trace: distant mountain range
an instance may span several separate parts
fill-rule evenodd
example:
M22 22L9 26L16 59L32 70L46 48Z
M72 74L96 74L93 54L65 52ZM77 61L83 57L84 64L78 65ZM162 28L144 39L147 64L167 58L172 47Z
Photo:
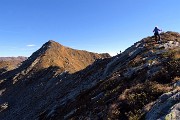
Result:
M47 42L43 46L24 61L17 68L1 72L0 77L0 120L20 120L24 119L31 120L94 120L155 120L159 119L163 120L167 119L174 120L179 120L180 118L180 69L180 34L175 32L167 32L161 34L162 42L158 44L153 36L144 38L125 50L124 52L113 57L106 53L100 54L80 50L76 50L62 45L52 40Z
M0 57L0 71L7 71L12 70L16 68L21 65L21 63L27 59L27 57L20 56L18 57Z
M27 57L19 56L17 57L0 57L0 61L9 61L14 60L21 61L21 62L27 59Z

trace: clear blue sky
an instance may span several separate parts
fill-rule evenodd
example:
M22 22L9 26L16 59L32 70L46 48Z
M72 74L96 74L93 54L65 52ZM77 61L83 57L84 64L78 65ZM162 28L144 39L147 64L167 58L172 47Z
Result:
M0 0L0 57L5 56L29 56L43 45L43 44L49 40L54 40L65 46L77 49L101 53L104 52L108 52L113 55L117 53L121 50L124 50L143 38L152 35L153 28L157 25L165 31L173 31L180 32L180 0Z

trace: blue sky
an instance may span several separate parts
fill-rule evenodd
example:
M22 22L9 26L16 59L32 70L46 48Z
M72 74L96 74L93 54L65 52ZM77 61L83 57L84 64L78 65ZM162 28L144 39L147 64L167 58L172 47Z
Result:
M154 26L158 25L164 31L173 31L180 32L180 0L0 0L0 57L5 56L29 56L38 49L46 42L49 40L54 40L65 46L77 49L90 51L100 53L107 52L113 55L117 54L120 50L124 50L143 38L148 36L152 36Z

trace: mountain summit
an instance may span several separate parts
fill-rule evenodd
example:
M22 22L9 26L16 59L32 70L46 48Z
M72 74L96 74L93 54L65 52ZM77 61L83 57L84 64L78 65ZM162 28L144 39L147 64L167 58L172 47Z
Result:
M25 61L25 64L29 64L35 70L44 69L50 67L58 67L63 71L68 71L71 73L78 71L85 68L86 67L94 62L96 59L110 57L110 55L108 54L99 54L85 51L72 49L73 48L66 47L52 40L51 40L46 43L38 50L29 57L27 61Z
M0 76L1 95L0 102L1 107L0 112L0 119L5 120L34 119L43 120L79 120L101 120L144 120L155 120L159 119L164 120L168 119L173 120L180 120L180 110L180 69L180 34L175 32L167 32L161 34L162 42L157 44L153 36L145 38L137 42L122 53L116 56L96 60L91 64L85 68L74 73L71 67L72 73L60 70L70 67L71 62L77 66L79 66L72 61L77 60L83 62L81 58L87 51L76 51L76 55L71 49L55 43L57 42L50 41L45 44L16 70L11 72L17 74L14 74L9 77L5 75ZM57 63L51 60L57 60L55 59L66 61L63 63ZM91 56L92 52L85 55ZM55 50L59 53L51 53ZM52 67L54 66L60 65L62 67ZM68 57L62 59L60 56ZM68 59L70 55L73 60ZM24 68L30 71L23 71ZM18 82L13 83L17 78Z

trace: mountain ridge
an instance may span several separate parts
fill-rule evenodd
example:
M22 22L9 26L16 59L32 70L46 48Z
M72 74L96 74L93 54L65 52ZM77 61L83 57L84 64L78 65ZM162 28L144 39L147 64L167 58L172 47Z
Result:
M106 54L99 54L85 51L72 49L73 48L66 47L52 40L46 42L41 48L34 53L32 55L32 60L34 56L36 57L38 56L40 60L40 64L37 66L40 68L46 68L50 66L59 66L63 68L65 67L65 63L63 62L69 63L69 59L74 59L76 58L72 55L71 54L88 54L85 56L90 56L89 60L85 60L88 62L91 62L92 64L93 60L94 60L101 57L110 57L110 55ZM75 70L70 70L69 68L69 72L74 72L81 69L87 66L90 63L85 64L85 66L81 67L82 66L78 66L81 68L75 68ZM90 57L94 57L94 59L93 59ZM86 57L84 56L83 56L81 57ZM37 59L36 59L37 61L39 60ZM68 58L69 57L71 58ZM67 69L68 71L68 68Z
M175 32L167 32L161 34L162 40L161 44L156 43L154 37L152 36L144 38L128 48L123 52L113 57L109 57L102 59L97 59L91 64L84 69L71 73L65 71L57 72L58 68L50 67L40 71L35 74L37 76L32 76L28 74L24 74L20 81L10 86L13 86L1 93L1 109L0 117L2 120L21 119L57 120L62 119L122 119L126 120L131 119L144 119L151 120L151 115L153 119L163 118L161 119L169 118L173 114L173 119L178 119L179 114L178 110L179 106L180 80L180 55L179 51L180 45L180 34ZM165 105L168 109L164 109L163 113L159 113L164 107ZM158 109L157 105L161 106L159 110Z

